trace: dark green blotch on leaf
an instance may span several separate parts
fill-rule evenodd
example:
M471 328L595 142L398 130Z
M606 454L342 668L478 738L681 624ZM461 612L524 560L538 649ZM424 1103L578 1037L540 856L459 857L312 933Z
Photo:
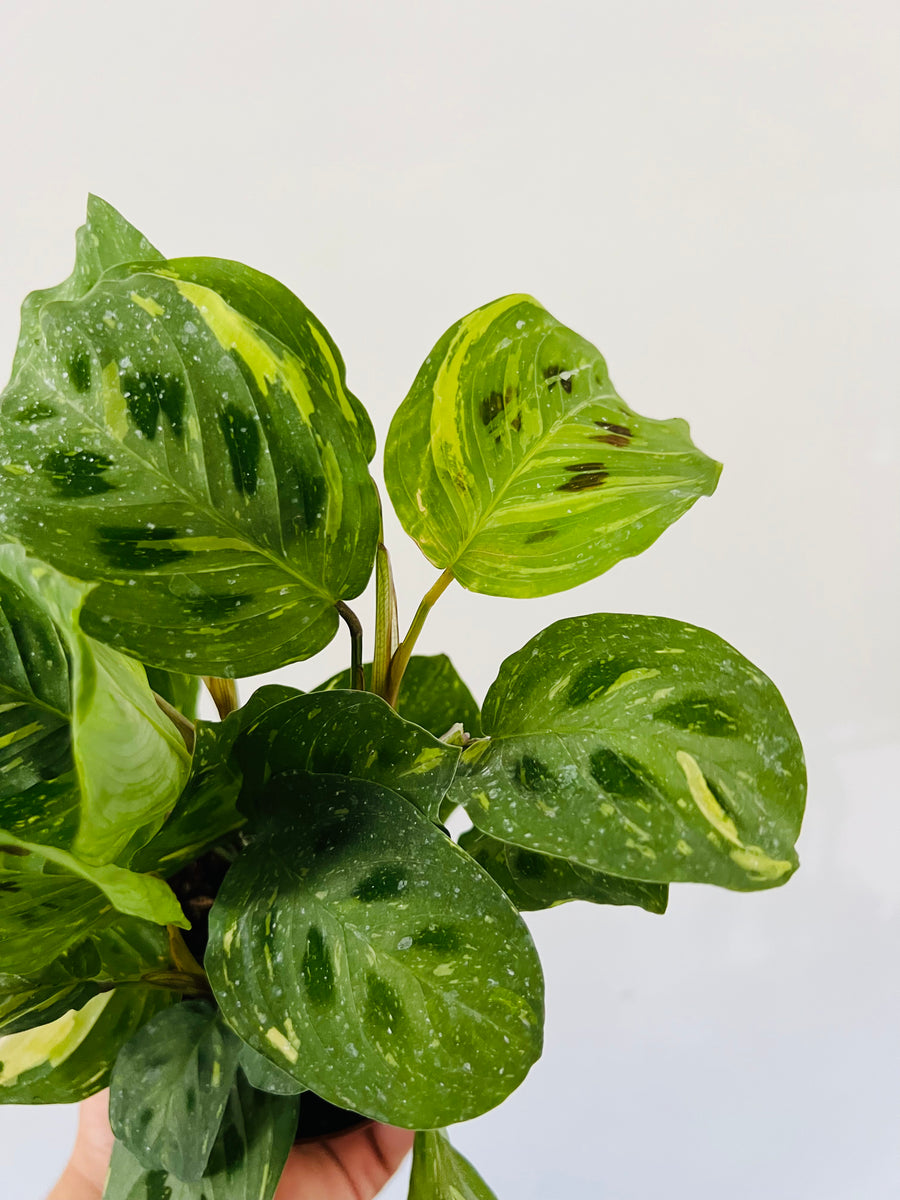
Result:
M76 391L83 394L90 390L92 374L90 356L82 351L74 355L68 365L68 371L69 379Z
M141 570L157 568L189 557L189 551L154 544L172 540L178 536L177 528L166 526L143 525L139 526L98 526L98 549L113 566L126 570Z
M242 411L238 405L230 403L219 416L219 424L231 466L233 483L236 490L243 495L252 495L256 492L261 444L260 432L253 417Z
M113 465L113 461L105 455L85 450L68 452L57 449L46 456L40 467L47 474L54 489L61 495L70 499L85 498L114 490L114 486L104 478L104 473Z
M531 756L525 754L515 770L515 778L526 789L533 792L540 792L547 791L554 783L554 777L545 764Z
M403 1007L399 997L391 986L380 976L370 973L367 978L366 1018L373 1024L382 1028L389 1034L395 1034L404 1017Z
M712 737L733 737L737 732L737 724L733 716L723 708L720 703L704 697L689 697L660 708L654 714L655 718L690 732Z
M655 795L653 787L638 771L635 764L625 757L606 747L601 747L590 757L590 768L592 776L605 793L631 799L653 799Z
M305 952L301 968L302 977L310 1000L319 1007L327 1007L332 1004L334 997L334 975L330 953L323 934L317 926L311 926L308 932Z
M635 663L619 658L609 658L595 661L578 673L568 689L567 701L570 706L576 707L593 700L614 683L621 675L634 668Z
M354 897L364 902L370 902L391 899L400 894L408 882L408 877L404 868L399 864L384 864L379 866L357 885L353 892Z
M185 389L183 381L178 376L167 376L154 371L123 375L121 387L130 413L137 428L146 439L153 440L158 430L160 411L166 417L175 436L181 438L183 431L183 416L185 400Z

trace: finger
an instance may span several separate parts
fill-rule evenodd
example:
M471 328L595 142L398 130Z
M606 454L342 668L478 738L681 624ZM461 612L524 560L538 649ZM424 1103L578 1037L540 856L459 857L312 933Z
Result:
M102 1190L109 1165L114 1139L109 1123L108 1115L109 1091L105 1089L80 1104L78 1128L71 1162L83 1176Z
M375 1123L371 1123L357 1130L323 1139L294 1148L290 1155L274 1200L373 1200L397 1169L413 1145L413 1132Z

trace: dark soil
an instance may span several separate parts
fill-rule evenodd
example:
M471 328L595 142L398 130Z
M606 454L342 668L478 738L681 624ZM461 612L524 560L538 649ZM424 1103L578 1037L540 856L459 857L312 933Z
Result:
M359 1114L335 1106L311 1092L307 1091L300 1096L300 1110L295 1144L344 1132L367 1124L369 1120Z
M168 880L192 925L191 929L182 933L183 939L198 963L202 964L209 936L209 912L227 871L231 864L228 858L215 851L211 851L181 870Z

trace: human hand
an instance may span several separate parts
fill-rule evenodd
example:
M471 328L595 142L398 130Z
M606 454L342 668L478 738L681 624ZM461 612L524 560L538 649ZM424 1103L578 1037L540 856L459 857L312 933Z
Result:
M414 1133L371 1122L359 1129L315 1140L292 1149L274 1200L372 1200L388 1181L412 1146ZM78 1131L70 1162L47 1200L101 1200L114 1139L108 1121L108 1091L103 1091L80 1104Z

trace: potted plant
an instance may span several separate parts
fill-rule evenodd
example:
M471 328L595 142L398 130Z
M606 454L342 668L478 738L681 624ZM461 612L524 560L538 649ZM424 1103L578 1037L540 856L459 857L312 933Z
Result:
M793 872L806 783L799 738L775 685L716 634L663 617L605 614L562 618L506 659L480 710L448 658L413 654L426 615L451 582L492 596L535 597L572 588L644 549L716 484L720 467L692 444L684 421L642 418L618 398L599 352L527 296L505 296L457 321L430 351L387 433L383 471L400 522L440 573L402 640L377 491L368 470L376 442L365 408L347 388L341 354L319 320L280 282L233 261L165 258L109 205L91 197L71 277L26 299L11 381L0 398L0 1025L0 1098L10 1103L74 1102L110 1084L115 1138L107 1200L153 1195L269 1198L314 1096L353 1114L417 1130L410 1196L480 1199L492 1194L441 1131L496 1106L520 1083L542 1050L542 971L521 912L576 899L665 911L669 883L696 881L748 892L783 884ZM316 655L344 622L349 634L349 669L310 692L264 685L240 708L233 680ZM377 608L371 657L351 602L375 571ZM217 702L219 723L194 719L201 676ZM454 810L472 824L454 841L445 825Z

